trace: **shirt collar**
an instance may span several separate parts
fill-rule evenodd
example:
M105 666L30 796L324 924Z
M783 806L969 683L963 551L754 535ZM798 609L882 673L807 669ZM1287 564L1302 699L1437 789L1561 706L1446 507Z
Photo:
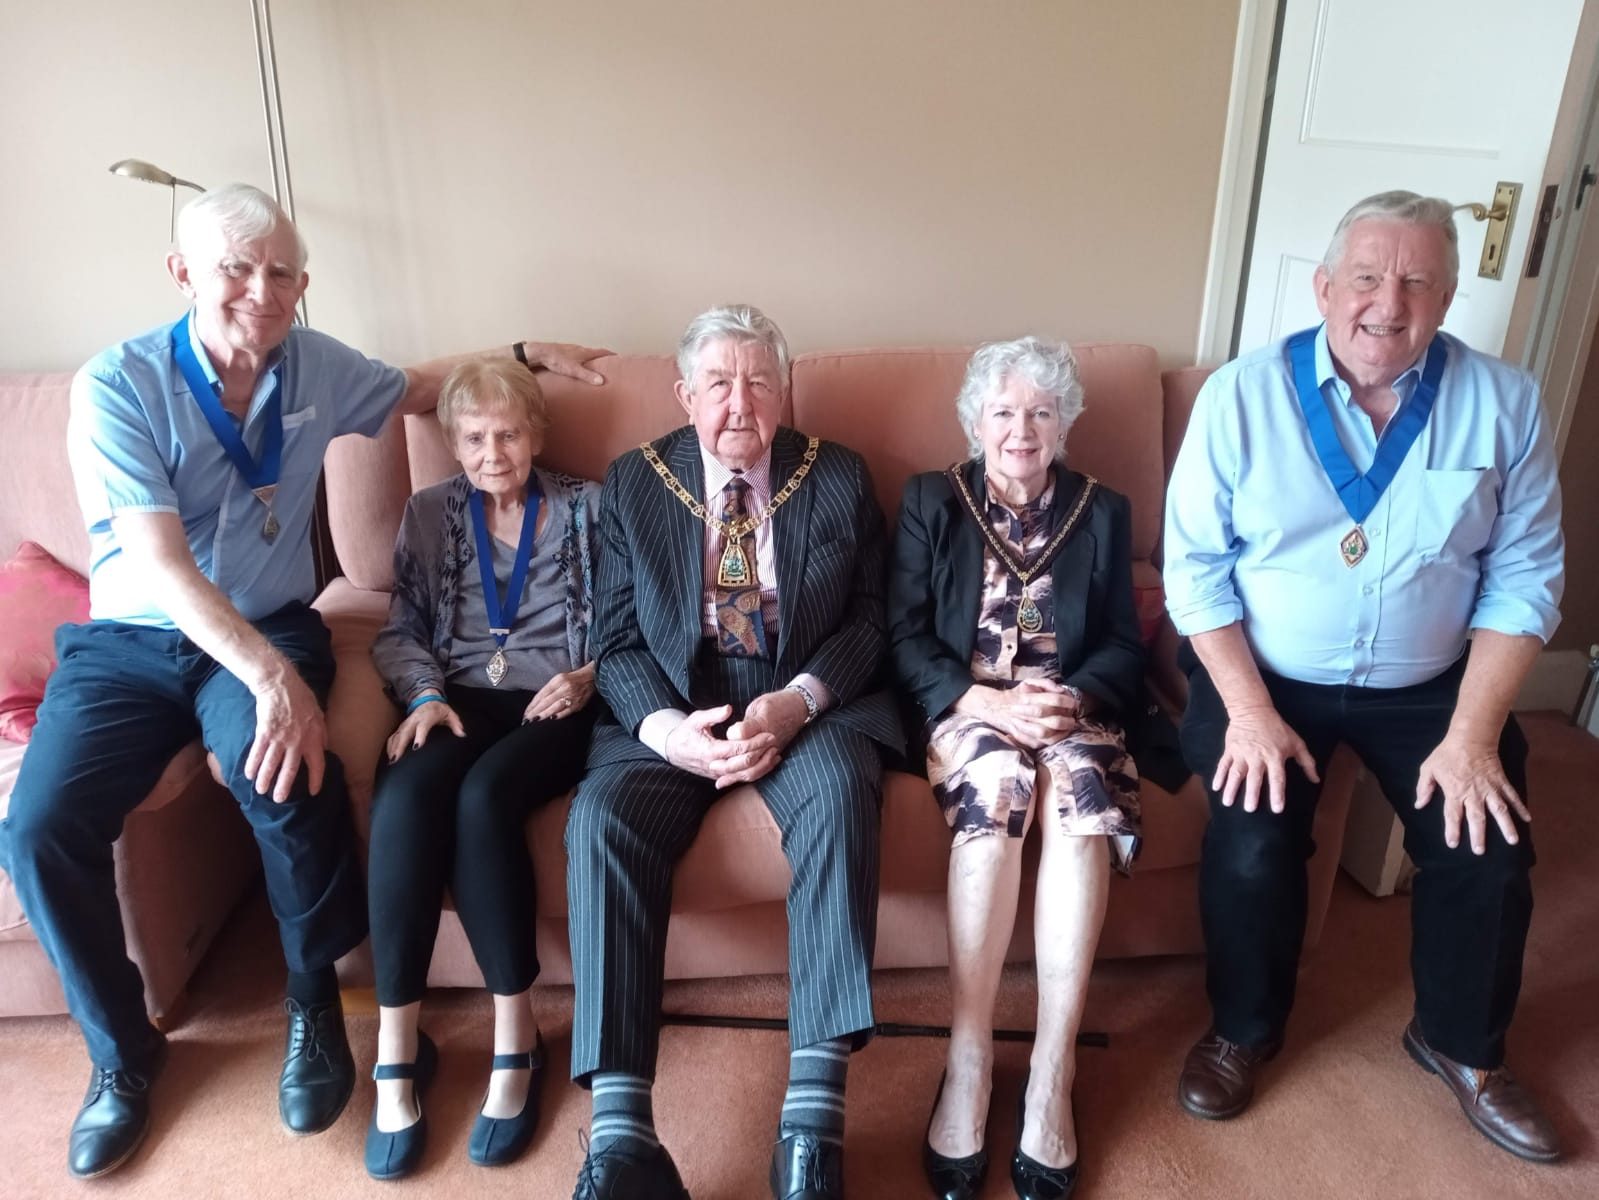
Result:
M214 388L219 387L222 382L198 334L195 313L191 308L187 325L190 343L200 368ZM262 383L278 370L285 358L285 343L273 349L268 356L258 379L249 415L253 416L264 393Z
M710 500L718 499L729 481L737 474L741 474L756 499L764 503L770 494L771 446L767 447L758 461L740 473L736 473L722 464L701 445L700 450L705 479L705 499Z

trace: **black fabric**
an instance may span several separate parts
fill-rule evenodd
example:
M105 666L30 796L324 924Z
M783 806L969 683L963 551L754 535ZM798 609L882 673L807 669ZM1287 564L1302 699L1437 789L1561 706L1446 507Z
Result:
M1386 689L1307 684L1261 672L1278 713L1305 741L1322 775L1337 745L1347 742L1374 774L1405 828L1404 847L1418 868L1413 888L1411 961L1418 1019L1427 1042L1450 1058L1484 1070L1500 1065L1520 986L1523 955L1532 906L1529 871L1535 861L1529 829L1517 818L1520 842L1512 847L1490 822L1485 855L1473 855L1464 829L1456 849L1444 843L1442 796L1419 811L1413 806L1420 765L1443 738L1454 710L1465 659L1418 686ZM1208 954L1207 983L1218 1033L1231 1041L1255 1047L1281 1036L1293 1002L1307 909L1306 862L1315 849L1311 834L1320 787L1289 762L1285 812L1270 813L1264 795L1258 811L1222 807L1214 791L1201 864L1200 902ZM1228 716L1208 673L1191 657L1190 694L1180 736L1188 764L1208 786L1223 751ZM1498 751L1507 777L1525 799L1527 743L1513 717L1503 727Z
M401 1006L422 998L447 885L490 992L516 995L531 985L540 970L535 947L535 889L525 825L531 809L573 788L581 774L599 704L594 701L572 716L523 723L522 716L534 693L450 685L445 696L460 717L467 736L457 738L447 726L435 726L422 748L409 750L395 763L380 762L372 803L368 882L376 992L380 1006Z

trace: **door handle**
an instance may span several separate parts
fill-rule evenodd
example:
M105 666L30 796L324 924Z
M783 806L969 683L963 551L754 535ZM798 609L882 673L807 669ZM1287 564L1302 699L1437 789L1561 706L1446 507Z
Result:
M1479 277L1497 280L1502 279L1504 270L1504 256L1521 189L1520 183L1501 181L1496 184L1492 207L1475 202L1455 206L1454 211L1469 211L1474 220L1488 223L1478 270Z

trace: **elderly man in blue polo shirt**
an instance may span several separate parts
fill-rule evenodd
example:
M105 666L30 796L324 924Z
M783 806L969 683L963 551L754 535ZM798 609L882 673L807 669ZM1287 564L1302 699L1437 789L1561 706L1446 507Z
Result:
M139 972L127 956L114 881L111 849L126 816L148 793L174 753L198 733L216 758L261 847L267 889L288 964L288 1041L279 1090L281 1119L295 1133L319 1132L335 1121L354 1087L333 963L366 935L366 914L340 763L327 752L323 708L335 671L328 632L314 610L310 526L322 456L331 438L351 432L374 436L393 413L430 410L452 359L405 371L375 361L292 320L308 281L301 235L269 196L243 184L201 195L185 209L167 269L192 306L183 319L101 352L74 379L68 437L72 467L91 542L91 622L61 629L54 673L0 833L0 853L39 941L60 973L70 1010L83 1030L93 1068L88 1094L71 1130L68 1168L75 1177L101 1176L130 1158L149 1126L148 1090L162 1054L163 1036L148 1022ZM497 353L594 382L582 363L599 351L520 343Z
M1341 220L1314 281L1324 324L1236 360L1211 376L1199 395L1167 495L1165 575L1172 618L1197 655L1181 737L1186 758L1212 791L1200 882L1213 1026L1188 1055L1178 1087L1181 1104L1200 1118L1232 1118L1251 1102L1258 1067L1279 1050L1294 994L1306 912L1306 866L1320 775L1338 743L1349 743L1374 775L1405 826L1405 847L1418 867L1412 905L1414 1015L1401 1040L1414 1061L1446 1082L1474 1127L1503 1148L1530 1161L1553 1161L1561 1153L1554 1129L1503 1063L1532 906L1524 738L1508 711L1522 681L1557 623L1564 561L1555 458L1531 377L1438 331L1457 287L1458 253L1450 204L1403 191L1363 199Z

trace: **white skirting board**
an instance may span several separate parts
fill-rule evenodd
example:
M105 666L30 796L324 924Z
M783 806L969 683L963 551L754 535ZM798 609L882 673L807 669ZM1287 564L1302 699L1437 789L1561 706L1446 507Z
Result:
M1341 867L1373 895L1384 896L1406 890L1414 868L1403 849L1403 829L1373 778L1363 770L1353 794L1341 859ZM1559 711L1569 716L1574 710L1588 671L1588 655L1576 650L1545 651L1537 659L1514 704L1515 711ZM1589 730L1599 737L1599 709L1595 712Z

